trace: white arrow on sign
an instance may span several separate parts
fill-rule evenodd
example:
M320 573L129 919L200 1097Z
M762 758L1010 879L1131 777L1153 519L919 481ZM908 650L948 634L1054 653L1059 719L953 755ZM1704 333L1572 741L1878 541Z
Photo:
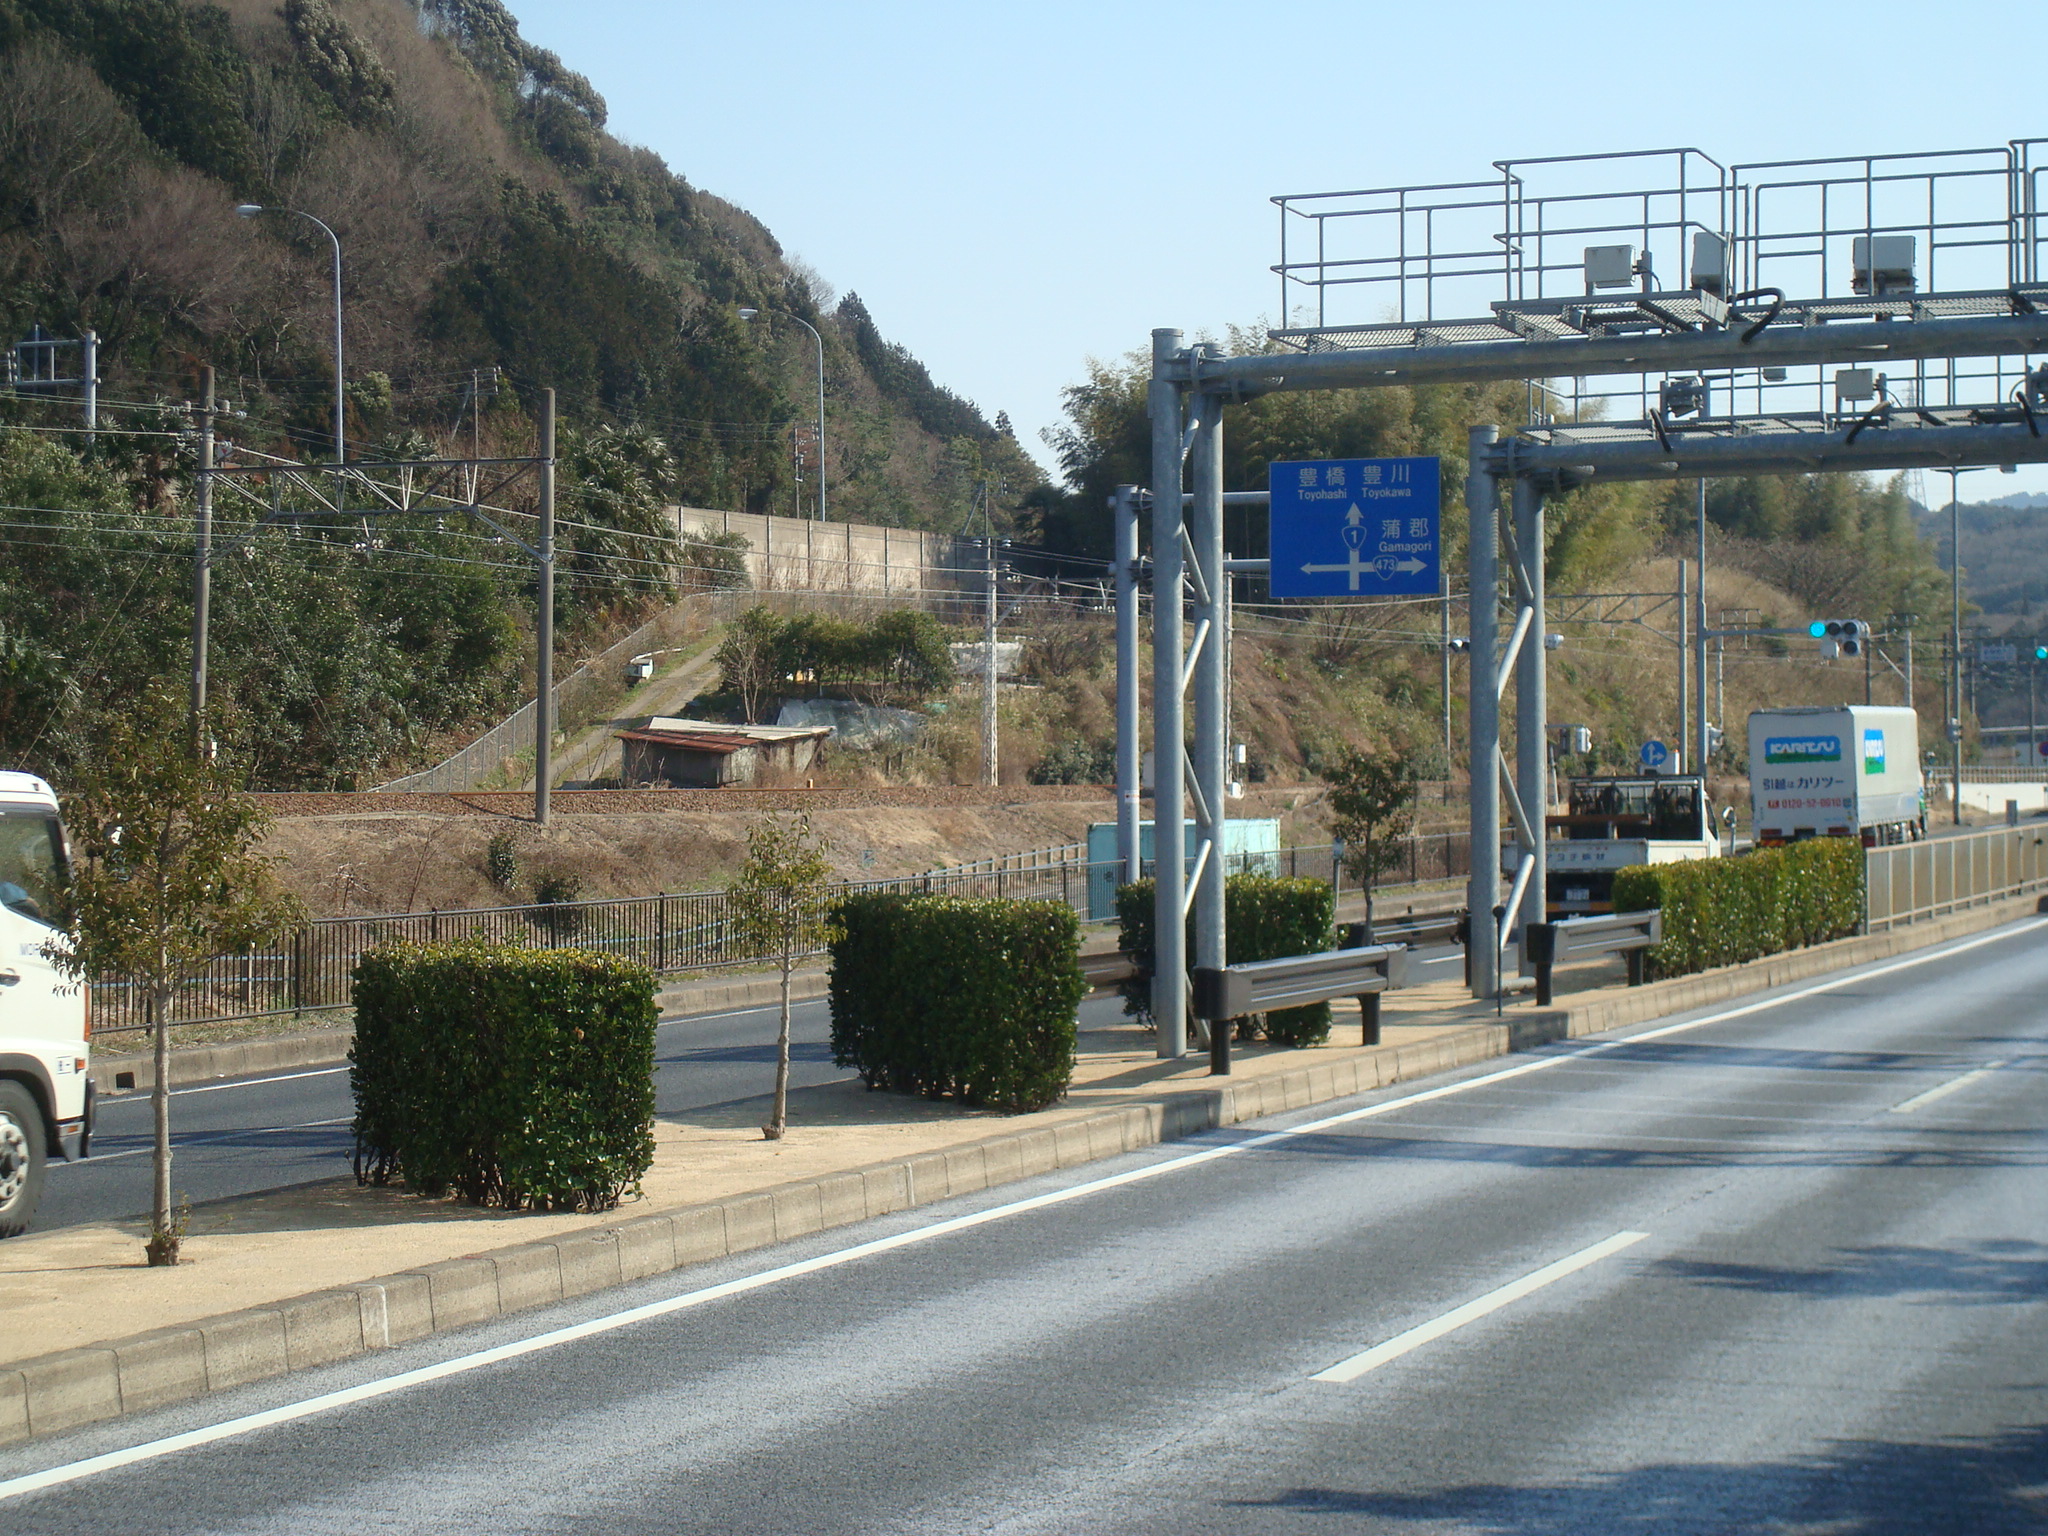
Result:
M1327 573L1348 573L1350 591L1360 591L1360 577L1370 574L1381 580L1390 579L1395 573L1416 574L1428 568L1427 563L1414 557L1398 560L1385 554L1366 560L1359 549L1351 549L1346 564L1304 564L1300 568L1304 574Z

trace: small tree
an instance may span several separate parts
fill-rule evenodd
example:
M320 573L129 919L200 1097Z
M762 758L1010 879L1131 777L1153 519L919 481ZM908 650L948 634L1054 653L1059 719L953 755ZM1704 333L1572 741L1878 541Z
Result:
M749 832L747 859L728 891L736 938L750 947L777 957L781 981L776 1073L771 1116L761 1129L766 1139L781 1139L786 1126L791 1026L791 978L797 956L830 943L836 936L832 871L805 815L790 822L761 822Z
M1318 771L1329 787L1329 825L1333 836L1345 843L1344 867L1365 891L1367 925L1372 921L1373 882L1396 867L1401 856L1397 841L1411 830L1418 778L1412 758L1398 749L1369 753L1347 748L1333 764Z
M296 902L270 892L269 861L252 851L268 821L226 762L194 760L181 710L163 699L129 717L113 717L94 733L95 749L81 764L65 804L66 823L79 858L69 892L69 946L52 958L77 979L116 974L132 977L148 997L154 1049L152 1222L146 1253L152 1266L177 1264L182 1230L171 1210L168 1065L170 1010L177 987L203 972L215 957L269 941L302 921Z
M755 606L738 616L714 654L726 688L738 693L748 723L756 721L763 697L779 678L784 623L766 606Z

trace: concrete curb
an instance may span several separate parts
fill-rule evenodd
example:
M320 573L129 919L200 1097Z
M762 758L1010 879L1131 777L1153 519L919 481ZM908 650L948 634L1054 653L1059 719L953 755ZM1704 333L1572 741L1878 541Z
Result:
M1679 978L1448 1032L1424 1042L1384 1047L1261 1077L1179 1090L1053 1125L1026 1126L945 1150L851 1169L539 1242L498 1249L186 1325L0 1366L0 1445L41 1436L362 1354L548 1303L1249 1120L1342 1098L1552 1042L1692 1010L1940 943L2027 916L2047 905L2027 896L1886 934L1841 941L1709 974Z

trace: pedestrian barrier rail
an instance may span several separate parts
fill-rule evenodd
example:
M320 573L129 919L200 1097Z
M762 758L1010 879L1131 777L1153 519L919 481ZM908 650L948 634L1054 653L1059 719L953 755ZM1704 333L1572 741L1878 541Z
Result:
M278 946L219 956L175 991L170 1012L173 1025L209 1025L267 1016L315 1012L348 1005L355 963L363 952L389 944L473 940L584 948L631 958L662 974L767 965L774 959L741 939L726 891L468 909L316 919ZM1082 844L1004 855L967 865L904 878L846 882L844 891L1054 900L1073 906L1086 921L1090 871ZM148 989L129 978L110 974L93 979L94 1033L113 1034L147 1028L151 1022ZM1406 871L1420 871L1422 881L1463 872L1462 856L1470 841L1459 834L1411 837L1406 857L1385 883L1392 887ZM1330 871L1328 846L1316 845L1231 856L1230 870L1265 873Z
M2003 899L2048 890L2048 828L2000 828L1866 850L1865 931L1873 933Z
M1524 935L1528 959L1534 969L1539 1007L1551 1005L1553 968L1557 963L1619 953L1626 954L1630 986L1643 985L1647 950L1662 941L1661 910L1653 910L1588 916L1526 925Z

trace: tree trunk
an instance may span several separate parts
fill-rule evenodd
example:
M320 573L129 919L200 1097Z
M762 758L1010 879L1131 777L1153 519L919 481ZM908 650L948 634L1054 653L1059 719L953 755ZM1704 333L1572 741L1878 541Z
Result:
M177 1265L182 1233L174 1229L171 1205L171 1155L169 1109L169 1017L172 990L160 981L153 989L152 1003L153 1019L153 1186L151 1232L145 1250L150 1266Z
M780 967L780 1012L777 1051L777 1064L771 1117L762 1130L767 1139L781 1139L785 1131L790 1059L791 1029L791 987L793 964L793 937L785 922Z

